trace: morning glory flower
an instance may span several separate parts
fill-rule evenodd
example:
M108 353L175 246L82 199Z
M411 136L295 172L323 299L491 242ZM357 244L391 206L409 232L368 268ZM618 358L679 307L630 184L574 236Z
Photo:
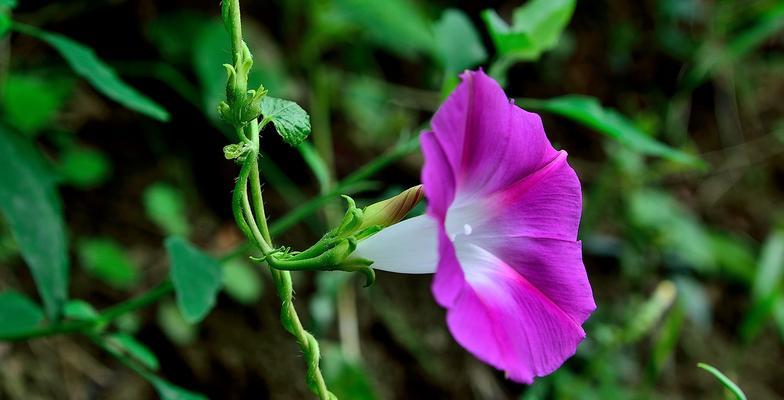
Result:
M579 180L567 161L567 152L555 150L547 138L538 115L524 111L509 100L500 86L482 71L467 71L462 76L462 82L437 111L432 121L432 131L421 134L421 143L425 161L422 176L428 206L426 214L397 223L360 242L355 255L373 260L372 268L403 273L435 273L432 289L436 301L447 310L447 325L455 340L481 360L505 372L508 378L525 384L554 371L573 355L586 334L581 326L596 308L582 259L581 242L577 240L582 198Z

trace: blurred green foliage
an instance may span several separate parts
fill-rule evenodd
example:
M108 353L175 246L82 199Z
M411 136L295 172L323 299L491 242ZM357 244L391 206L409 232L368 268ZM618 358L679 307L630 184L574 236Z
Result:
M357 293L362 358L353 356L344 330L351 326L351 308L339 305L354 282L345 275L319 274L296 289L314 332L324 340L323 368L330 387L344 398L383 398L412 393L415 384L452 398L589 399L707 397L721 390L693 366L698 360L717 365L757 398L781 395L781 387L763 374L784 344L784 236L781 230L781 160L784 119L778 97L783 87L784 5L778 0L730 1L656 0L632 7L609 1L607 11L590 2L529 0L480 11L483 5L453 2L452 8L423 1L303 0L260 6L245 3L246 36L255 58L250 87L261 84L277 97L295 99L306 109L271 122L297 145L308 110L314 135L289 154L265 130L263 165L275 236L301 222L306 228L285 234L293 246L305 246L326 230L338 193L355 192L360 204L387 197L386 188L415 185L419 161L403 157L416 151L416 137L441 99L455 87L460 71L481 65L502 82L523 108L542 113L547 131L567 151L584 184L585 206L580 236L599 308L586 327L588 338L564 368L526 388L504 383L503 377L487 369L478 370L448 337L425 285L414 286L387 275L380 277L379 287ZM140 43L149 49L125 54L86 34L95 49L69 38L74 27L63 25L67 36L47 31L58 23L32 5L12 15L17 2L0 0L0 31L14 55L0 70L0 240L3 266L27 264L40 299L34 297L24 269L9 267L0 272L0 337L12 338L62 325L81 327L102 348L147 380L163 399L202 398L159 377L184 377L165 368L169 361L201 364L232 359L230 355L211 356L202 337L219 340L208 315L216 304L244 314L255 335L259 324L253 311L275 314L278 308L256 267L234 256L247 254L223 228L228 218L212 196L230 199L229 185L219 186L220 145L216 131L233 138L219 122L216 107L225 96L224 62L230 61L229 42L215 4L203 9L164 6L144 18ZM145 288L169 275L177 301L163 300L151 315L113 311L144 303ZM187 357L153 351L161 346L145 338L158 328L172 344L188 347ZM52 46L64 61L25 44L25 34ZM220 259L207 255L193 243L230 254ZM124 116L118 104L152 118ZM394 160L395 172L371 176ZM77 4L61 18L88 12ZM724 373L708 368L724 384L731 388ZM265 386L285 389L272 375ZM236 302L222 303L220 289ZM106 3L96 13L119 7ZM74 78L68 67L96 91ZM81 267L68 271L71 258ZM140 53L149 61L130 61Z

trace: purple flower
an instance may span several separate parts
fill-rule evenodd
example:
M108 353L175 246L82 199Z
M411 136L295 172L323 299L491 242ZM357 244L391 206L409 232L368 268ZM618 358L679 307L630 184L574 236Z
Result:
M535 377L550 374L573 354L585 335L582 324L596 308L582 260L581 244L577 239L582 200L579 180L567 161L567 152L555 150L547 139L539 116L522 110L511 102L497 83L481 71L462 74L462 82L436 113L432 121L433 132L422 133L421 142L425 160L422 176L428 207L427 215L406 220L385 229L360 243L356 254L374 261L373 268L404 273L435 273L432 290L436 301L447 310L447 324L455 339L478 358L505 372L510 379L530 384Z

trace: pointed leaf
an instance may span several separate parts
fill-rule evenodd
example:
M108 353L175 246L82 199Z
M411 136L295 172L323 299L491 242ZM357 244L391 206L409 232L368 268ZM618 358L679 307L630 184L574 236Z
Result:
M107 341L111 344L120 348L122 352L130 356L147 368L154 371L159 369L159 361L153 352L145 345L137 340L133 336L123 333L118 333L107 336Z
M703 363L698 363L698 367L708 372L721 382L729 391L733 393L737 400L745 400L747 399L745 395L738 385L736 384L720 371L714 367L710 365Z
M237 260L231 260L223 263L223 285L225 292L235 300L243 304L251 304L259 300L262 294L263 288L261 279L256 271L254 271L252 266L245 262Z
M297 146L307 138L311 131L310 118L306 111L302 109L299 105L291 101L265 96L262 100L262 113L264 117L262 124L268 122L272 122L280 135L290 146Z
M196 323L202 320L209 312L215 304L217 295L222 285L222 275L219 262L203 252L179 236L173 236L166 239L165 245L171 261L170 275L174 285L178 306L187 322Z
M602 107L598 100L592 97L579 95L567 95L546 100L532 99L524 99L519 102L523 107L530 110L550 112L572 120L597 131L616 140L622 144L632 149L648 155L663 157L673 161L696 167L704 167L705 163L696 156L674 149L656 140L640 130L630 121L618 112L612 109Z
M0 126L0 208L19 247L22 256L29 266L49 317L56 318L67 297L68 273L67 242L60 202L53 177L37 150L30 142L23 140Z
M184 195L178 188L164 183L156 183L144 189L143 200L145 211L148 217L162 229L166 234L187 236L190 231L190 226L188 222L186 202Z
M155 388L161 400L207 400L207 398L203 395L186 390L171 383L156 376L151 376L149 380Z
M486 61L487 54L479 34L466 14L457 9L447 9L434 27L437 49L437 55L449 73L457 73Z
M27 297L15 291L5 291L0 294L0 336L11 336L26 332L40 324L44 317L40 307Z
M116 288L125 289L132 287L137 281L139 276L138 272L138 268L125 251L117 242L112 239L106 238L91 238L79 241L78 246L79 257L83 266L89 274L99 279Z
M44 31L27 25L15 24L14 28L18 31L27 34L45 42L58 51L76 73L87 80L95 89L126 107L161 121L168 121L170 115L164 108L127 84L118 77L115 71L98 58L92 49L63 35Z
M92 305L82 300L70 300L64 305L63 313L66 318L83 321L93 321L98 320L99 314Z
M482 15L495 46L502 57L510 57L521 60L537 60L542 53L554 47L571 18L576 4L576 0L531 0L515 10L511 27L492 10L485 10Z

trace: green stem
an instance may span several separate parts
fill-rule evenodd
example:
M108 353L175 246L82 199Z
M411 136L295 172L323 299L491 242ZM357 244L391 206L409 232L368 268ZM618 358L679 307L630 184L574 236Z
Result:
M229 29L230 37L232 48L233 63L236 65L242 52L242 45L243 41L241 19L239 0L222 0L230 2L228 10L228 24L227 29Z
M283 216L269 226L269 233L276 235L282 234L302 220L315 212L322 206L339 194L348 190L358 183L370 177L390 164L411 153L418 149L418 142L413 138L397 146L390 152L368 163L344 179L329 193L311 199ZM80 332L94 326L94 322L74 321L42 327L9 335L0 335L0 341L19 341L69 333ZM173 291L171 284L168 280L149 291L107 309L107 313L112 309L111 318L100 318L106 323L126 313L135 311L152 303ZM252 243L244 242L221 257L221 261L225 261L243 254L247 252ZM237 219L241 230L250 237L250 229L247 225L244 230L240 222L244 222L244 218ZM250 175L250 168L243 167L243 171ZM235 211L239 211L242 216L242 207L236 207ZM115 310L125 310L120 314ZM135 305L129 308L128 303ZM236 197L240 202L242 197ZM242 178L242 170L239 177Z
M99 327L129 313L145 307L156 302L173 291L172 283L167 280L152 289L137 296L106 309L98 315L97 319L90 321L68 321L34 329L25 332L21 332L7 335L0 335L0 341L18 341L63 334L88 331L94 328Z

